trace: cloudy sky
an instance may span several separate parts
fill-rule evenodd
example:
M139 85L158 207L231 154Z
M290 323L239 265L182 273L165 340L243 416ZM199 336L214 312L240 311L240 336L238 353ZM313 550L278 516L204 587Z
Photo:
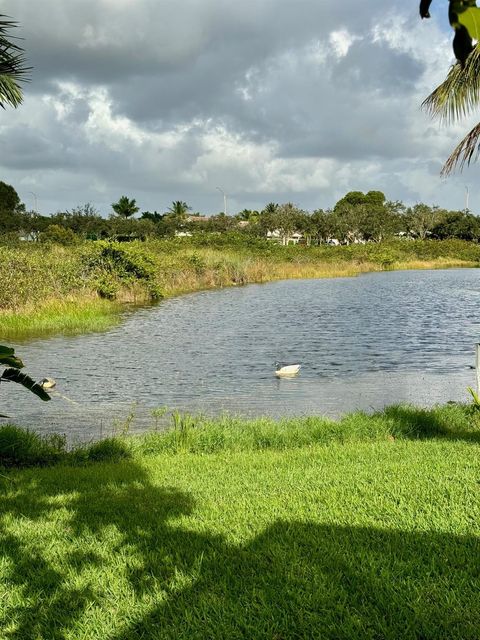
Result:
M268 201L290 201L307 210L330 207L349 190L381 189L389 198L411 204L421 201L451 208L464 208L468 188L470 209L480 213L479 163L445 181L438 176L443 162L476 119L447 127L434 122L419 108L422 101L445 76L453 59L445 0L433 0L431 20L420 21L417 0L342 0L107 0L0 0L0 12L18 20L30 64L34 67L22 107L0 113L0 179L14 186L27 206L46 214L90 202L105 216L121 195L133 196L142 210L165 211L173 200L184 200L196 211L211 214L224 209L220 188L227 194L229 214L245 208L262 208Z

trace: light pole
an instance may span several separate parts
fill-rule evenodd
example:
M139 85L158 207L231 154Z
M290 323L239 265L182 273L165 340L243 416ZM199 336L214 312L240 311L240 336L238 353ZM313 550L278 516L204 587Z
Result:
M30 191L29 192L32 196L33 194L34 200L34 212L37 213L38 211L38 203L37 196L34 192Z
M223 189L217 186L216 189L223 194L224 202L224 211L225 217L227 214L227 197Z
M465 208L467 212L469 209L469 188L466 184L465 186L466 194L466 206Z

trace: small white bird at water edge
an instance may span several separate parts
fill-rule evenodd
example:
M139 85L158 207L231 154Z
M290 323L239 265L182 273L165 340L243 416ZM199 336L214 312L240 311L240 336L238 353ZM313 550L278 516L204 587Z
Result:
M286 365L282 366L278 363L275 364L276 368L275 375L278 377L292 377L298 374L299 370L300 370L301 366L300 364Z

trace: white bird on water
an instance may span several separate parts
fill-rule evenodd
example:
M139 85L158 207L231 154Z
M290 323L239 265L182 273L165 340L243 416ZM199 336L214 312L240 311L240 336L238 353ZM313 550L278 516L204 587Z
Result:
M298 373L302 365L298 364L286 365L282 366L278 363L275 364L276 368L275 375L278 377L292 377L298 374Z
M40 385L43 389L48 391L49 390L53 389L56 385L56 381L52 378L44 378L40 383Z

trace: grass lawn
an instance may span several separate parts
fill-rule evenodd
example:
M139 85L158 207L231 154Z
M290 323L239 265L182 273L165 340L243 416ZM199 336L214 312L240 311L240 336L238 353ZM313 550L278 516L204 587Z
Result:
M331 431L328 441L264 442L265 447L211 446L208 454L198 444L156 451L151 437L126 449L126 457L118 462L2 471L0 482L0 638L21 640L247 639L283 640L301 638L476 639L480 638L480 435L475 428L453 432L432 426L461 410L447 408L445 413L392 411L387 432L377 426L364 438L359 431L353 441ZM431 429L420 436L405 425L429 417Z

